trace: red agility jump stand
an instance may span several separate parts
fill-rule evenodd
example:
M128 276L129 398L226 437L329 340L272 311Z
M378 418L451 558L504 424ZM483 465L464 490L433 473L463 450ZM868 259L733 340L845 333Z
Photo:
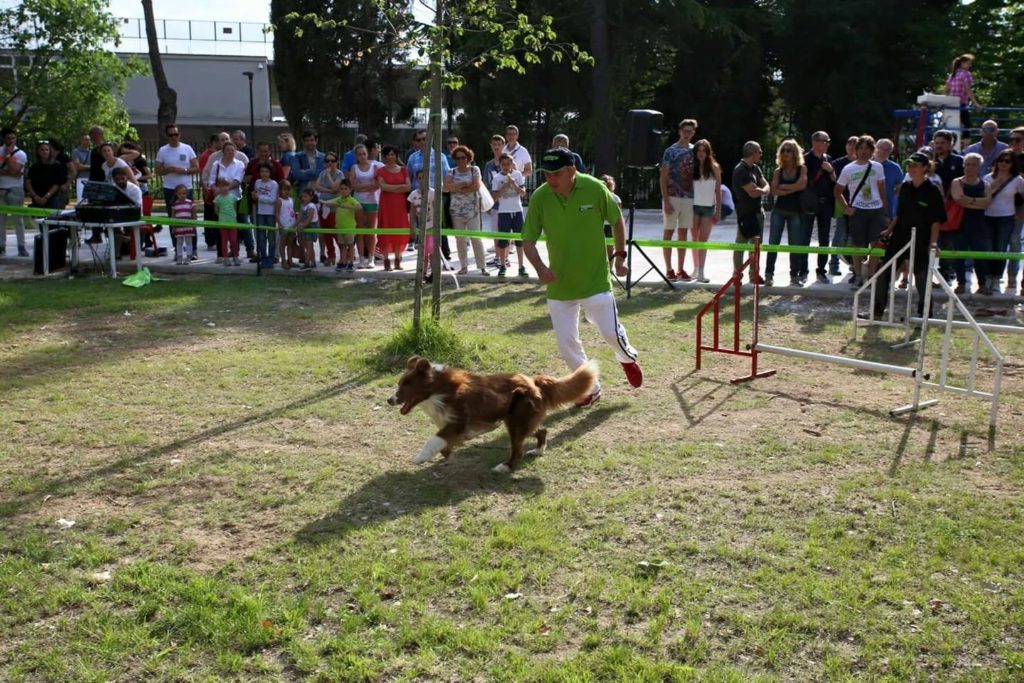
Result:
M758 348L759 308L761 279L759 272L760 240L756 238L751 254L701 310L696 317L696 369L701 370L702 351L751 358L751 369L749 375L733 379L732 383L739 383L776 374L776 370L758 371L758 359L760 352ZM753 324L752 341L741 348L740 333L741 311L741 289L743 273L752 263L756 274L753 283ZM720 302L731 288L733 292L733 339L731 345L723 347L720 343ZM702 334L702 325L703 317L709 310L713 310L713 344L705 345Z

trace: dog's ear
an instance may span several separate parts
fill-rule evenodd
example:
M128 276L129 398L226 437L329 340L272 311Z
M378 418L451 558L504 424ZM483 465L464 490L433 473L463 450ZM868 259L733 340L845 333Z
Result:
M407 369L411 369L417 366L418 363L424 359L417 355L412 355L407 361Z
M420 357L416 357L417 359L415 366L416 372L424 374L429 374L432 370L430 361L428 359Z

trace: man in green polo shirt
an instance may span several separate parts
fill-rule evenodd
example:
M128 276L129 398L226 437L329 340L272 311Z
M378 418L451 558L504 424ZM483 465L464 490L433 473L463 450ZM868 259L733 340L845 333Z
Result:
M636 361L638 352L628 343L626 332L619 322L611 285L604 234L604 222L612 224L615 243L614 262L617 275L626 276L623 222L621 212L603 182L591 176L577 172L572 155L568 150L555 148L544 153L540 166L546 182L535 191L530 201L523 232L523 250L547 289L548 305L560 354L573 371L588 360L579 335L579 313L582 308L588 320L597 327L622 366L631 387L641 387L644 374ZM543 263L535 244L543 232L546 238L551 267ZM601 390L598 384L592 394L577 403L580 407L590 406L600 398Z

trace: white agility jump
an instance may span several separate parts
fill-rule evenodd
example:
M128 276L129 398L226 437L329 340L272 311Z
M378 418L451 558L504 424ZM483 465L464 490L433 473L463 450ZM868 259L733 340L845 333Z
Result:
M854 339L858 326L870 325L905 329L905 343L897 346L919 343L916 363L912 366L903 366L761 343L759 339L760 286L754 282L753 323L752 340L741 348L740 333L740 284L743 272L751 262L758 263L760 244L755 241L753 253L697 315L696 326L696 368L700 370L703 351L748 357L752 360L750 374L730 380L737 383L775 374L775 370L759 370L758 365L760 353L770 353L911 378L914 383L911 404L892 409L890 413L895 416L929 407L938 403L937 399L921 401L921 391L926 388L982 399L990 403L989 424L994 428L997 418L1004 359L988 337L985 331L1024 333L1024 327L979 324L938 272L938 257L934 251L929 255L928 280L924 299L931 303L933 291L932 279L937 279L948 298L945 319L915 318L910 315L912 290L908 287L905 316L899 321L894 314L895 294L889 291L888 319L877 320L873 318L877 278L884 269L891 269L894 283L898 258L893 258L858 290L854 297ZM952 333L956 328L973 330L972 351L966 384L958 387L950 380L949 365ZM942 353L937 381L933 381L925 366L928 329L943 325ZM721 299L732 288L734 292L733 342L725 346L720 345L719 319ZM978 390L978 362L982 346L992 357L992 391ZM703 339L702 318L710 309L714 313L714 334L712 344L706 344ZM859 297L867 291L870 296L869 319L858 318ZM918 339L910 341L910 325L921 324L921 333ZM908 251L911 259L915 256L912 237L911 242L898 253L897 257ZM954 311L959 313L963 320L953 320Z

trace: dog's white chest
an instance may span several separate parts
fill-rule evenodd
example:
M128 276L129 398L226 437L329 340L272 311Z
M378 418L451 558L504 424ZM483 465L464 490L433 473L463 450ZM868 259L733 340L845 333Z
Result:
M418 404L422 409L430 418L438 428L444 427L449 421L450 412L444 396L436 395Z

